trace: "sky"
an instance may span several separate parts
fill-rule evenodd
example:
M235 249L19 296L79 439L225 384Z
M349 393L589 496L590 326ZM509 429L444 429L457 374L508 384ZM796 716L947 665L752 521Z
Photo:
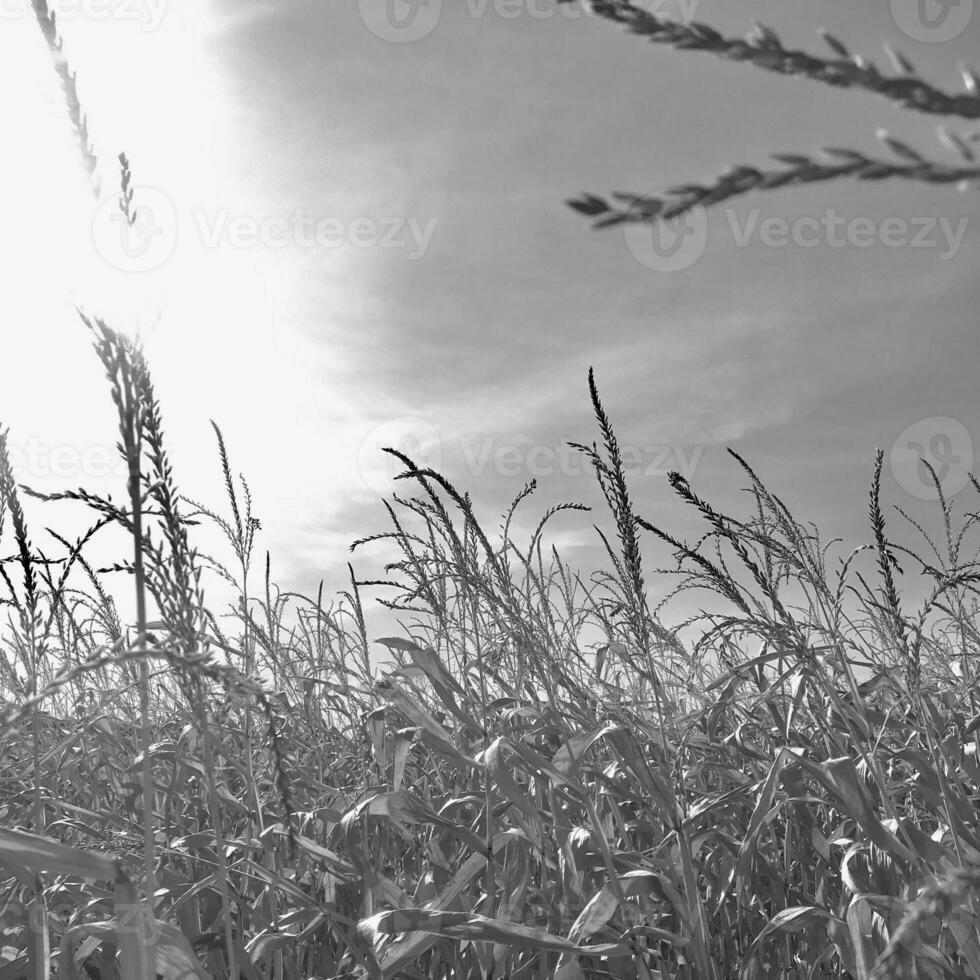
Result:
M926 454L960 507L976 507L967 483L980 433L976 394L979 208L976 190L902 182L833 182L750 194L703 213L674 253L646 227L597 231L563 202L586 191L653 193L688 182L709 181L731 164L766 166L770 152L813 154L829 145L890 157L876 135L882 128L939 161L956 162L935 136L938 123L968 135L970 123L906 112L886 100L647 43L571 4L539 0L317 0L61 0L53 4L100 162L101 193L92 195L49 56L27 0L0 1L0 121L4 135L0 405L20 479L44 491L81 484L122 494L110 400L75 307L142 338L154 376L178 479L185 493L221 508L222 487L210 418L222 426L234 468L249 479L276 581L306 593L345 586L351 540L388 529L380 498L394 487L381 445L405 448L470 492L489 528L531 477L539 487L517 524L519 541L555 501L601 502L591 472L565 445L597 437L586 384L590 366L628 459L638 513L687 537L699 529L667 484L666 472L679 469L717 507L747 514L744 479L725 447L737 449L798 516L853 545L868 541L867 494L876 446L886 451L885 497L934 529L939 510L914 459ZM761 19L789 46L823 53L820 26L886 68L881 42L889 40L944 90L963 91L958 65L976 54L980 23L970 0L942 9L935 0L893 0L856 10L844 1L664 0L643 7L738 35ZM608 514L559 516L550 539L577 568L602 564L593 522L609 530ZM119 152L129 155L140 223L125 235L116 212ZM376 547L353 556L358 578L380 578L386 552ZM61 517L30 509L37 526L64 526ZM651 543L650 566L668 564L669 555Z

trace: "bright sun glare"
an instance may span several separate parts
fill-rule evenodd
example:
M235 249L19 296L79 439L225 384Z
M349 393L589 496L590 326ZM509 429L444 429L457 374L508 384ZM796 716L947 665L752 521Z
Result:
M284 263L275 253L209 246L199 229L226 201L251 200L239 162L228 157L230 118L221 73L208 44L219 28L207 3L176 3L160 0L107 4L84 0L52 0L67 66L77 75L78 91L98 159L100 191L94 194L66 108L65 95L28 0L0 0L0 72L4 91L2 127L8 148L0 199L5 226L0 255L8 274L0 306L7 331L18 331L18 364L44 364L45 399L36 399L37 377L27 370L4 372L5 420L15 434L24 421L31 433L50 431L57 418L61 442L67 437L64 398L52 397L56 386L70 391L80 367L68 357L51 357L51 349L71 330L77 306L128 333L140 335L160 377L181 363L221 363L233 375L237 350L250 349L252 358L274 345ZM136 223L129 229L119 211L119 152L129 156L133 173Z
M114 254L105 226L116 230L119 249L123 227L115 207L119 184L118 153L124 151L139 164L137 184L165 188L153 203L162 211L156 223L168 222L184 202L203 198L201 179L217 166L214 115L221 111L217 91L208 91L212 79L200 54L209 29L205 5L156 3L89 5L84 2L52 2L67 65L77 76L82 105L89 110L88 127L99 161L100 192L95 197L66 111L64 95L28 0L5 0L3 29L0 36L6 91L17 95L6 103L11 116L4 128L21 152L10 162L13 179L4 182L4 212L8 224L7 247L16 250L17 268L28 273L16 283L21 299L77 303L113 316L122 329L150 328L165 293L178 286L188 249L174 250L173 256L147 255L142 268L131 256ZM173 124L155 125L159 119L180 120L181 141L175 141ZM165 229L157 237L173 236L173 229Z
M322 419L350 414L342 392L322 386L323 336L307 339L285 326L286 302L318 256L299 250L236 246L227 233L213 239L222 215L277 216L285 207L263 168L233 71L221 59L229 33L266 10L262 5L218 16L211 0L47 0L57 19L65 63L77 77L77 90L98 160L101 191L94 196L58 76L29 0L0 0L0 128L5 146L4 180L0 182L0 260L4 274L0 318L16 355L0 362L0 425L9 427L13 463L19 479L49 493L81 484L96 492L119 492L121 475L85 464L86 454L114 454L114 422L75 307L143 340L162 402L175 469L205 480L217 474L209 417L224 425L236 468L247 475L259 501L281 506L282 486L316 485L327 499L339 499L330 481L350 480L353 472L322 472ZM277 527L283 542L305 541L308 524L323 517L323 502L290 500ZM131 160L137 221L128 229L118 211L121 151ZM353 471L357 436L342 433L354 445L342 447ZM185 491L208 499L208 491L192 480ZM332 252L333 272L345 260ZM54 453L61 452L66 465L54 466Z

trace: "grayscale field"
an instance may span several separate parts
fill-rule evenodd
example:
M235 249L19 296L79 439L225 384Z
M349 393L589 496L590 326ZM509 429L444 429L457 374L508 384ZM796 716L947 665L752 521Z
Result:
M976 980L980 975L980 567L977 223L980 218L980 19L971 0L881 0L854 10L831 2L671 0L0 0L2 349L0 356L0 980Z

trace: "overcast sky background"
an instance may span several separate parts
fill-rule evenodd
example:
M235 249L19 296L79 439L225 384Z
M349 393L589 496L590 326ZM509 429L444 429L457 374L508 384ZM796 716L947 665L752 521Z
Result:
M976 192L900 182L823 184L749 195L709 212L703 253L683 270L652 270L618 228L596 233L562 201L583 191L651 193L687 181L709 180L730 164L766 165L769 151L812 153L829 144L889 156L874 135L881 126L935 158L955 162L934 137L937 122L969 133L969 124L903 111L887 101L645 43L571 5L455 0L415 12L427 35L407 43L384 15L387 1L121 0L66 8L60 23L103 169L103 205L89 195L55 74L27 1L3 0L0 49L4 143L1 409L23 480L45 489L82 483L123 493L123 479L105 472L103 451L114 443L112 408L74 303L124 329L141 327L163 408L173 459L184 491L221 507L221 482L209 418L222 425L234 467L247 474L279 584L307 592L344 585L350 541L387 528L379 493L390 483L378 443L415 447L473 497L490 524L534 475L540 491L524 509L525 529L558 499L599 503L593 477L560 447L596 437L585 378L591 364L622 445L636 454L635 501L645 518L689 535L696 528L665 482L667 469L685 469L700 493L723 508L747 509L743 479L724 447L741 452L799 516L854 545L867 539L867 491L875 449L922 442L956 492L964 484L980 425L976 393L979 209ZM891 40L943 89L963 90L956 64L977 54L980 13L943 43L908 37L913 0L871 4L700 0L694 18L735 34L761 18L790 46L823 52L820 25L886 66L880 42ZM123 149L131 158L138 202L152 211L156 234L144 253L113 258L115 155ZM823 231L814 247L766 244L758 229L768 219L827 221L830 209L872 243L840 247ZM559 517L553 538L576 566L599 564L592 519L609 528L607 515ZM911 464L885 468L887 497L933 528L937 512ZM354 560L359 577L380 576L380 552ZM904 222L921 244L894 244ZM31 509L38 529L60 518ZM309 242L318 221L333 243ZM691 14L667 0L660 13ZM969 487L956 500L975 508ZM669 557L651 545L653 565Z

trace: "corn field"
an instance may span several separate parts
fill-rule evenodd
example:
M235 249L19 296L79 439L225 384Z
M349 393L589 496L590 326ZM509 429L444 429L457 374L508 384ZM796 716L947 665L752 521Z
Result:
M704 536L692 546L644 520L633 508L613 427L589 375L599 440L583 445L610 509L609 569L585 581L543 545L549 510L527 543L511 539L509 522L534 485L519 494L494 540L477 521L468 495L395 451L415 492L387 505L392 530L357 543L385 538L399 555L387 568L392 607L411 620L407 636L369 640L358 581L336 607L250 582L257 521L246 482L235 480L220 429L214 428L227 499L220 513L182 498L175 485L147 363L134 344L95 320L89 326L118 413L120 446L131 466L127 506L77 490L45 497L47 508L67 498L92 510L91 530L50 557L36 547L0 440L0 509L8 622L3 645L2 781L3 977L384 977L869 978L980 975L980 935L971 897L979 882L975 558L967 549L977 518L945 511L948 532L921 560L890 545L880 498L881 456L872 471L869 544L835 557L737 455L753 504L750 518L724 515L675 473L672 490L704 520ZM731 611L698 621L698 642L686 646L647 605L639 533L666 541L675 555L679 590L706 590ZM129 533L133 552L114 569L93 569L84 556L86 542L110 523ZM206 606L200 580L205 569L234 583L238 596L232 628ZM138 623L123 624L104 576L128 572L138 591ZM218 524L233 557L226 565L196 553L192 528L202 520ZM933 582L922 608L904 607L895 574L911 562ZM609 638L595 650L581 650L577 637L590 622ZM376 643L388 651L383 670L371 660Z

